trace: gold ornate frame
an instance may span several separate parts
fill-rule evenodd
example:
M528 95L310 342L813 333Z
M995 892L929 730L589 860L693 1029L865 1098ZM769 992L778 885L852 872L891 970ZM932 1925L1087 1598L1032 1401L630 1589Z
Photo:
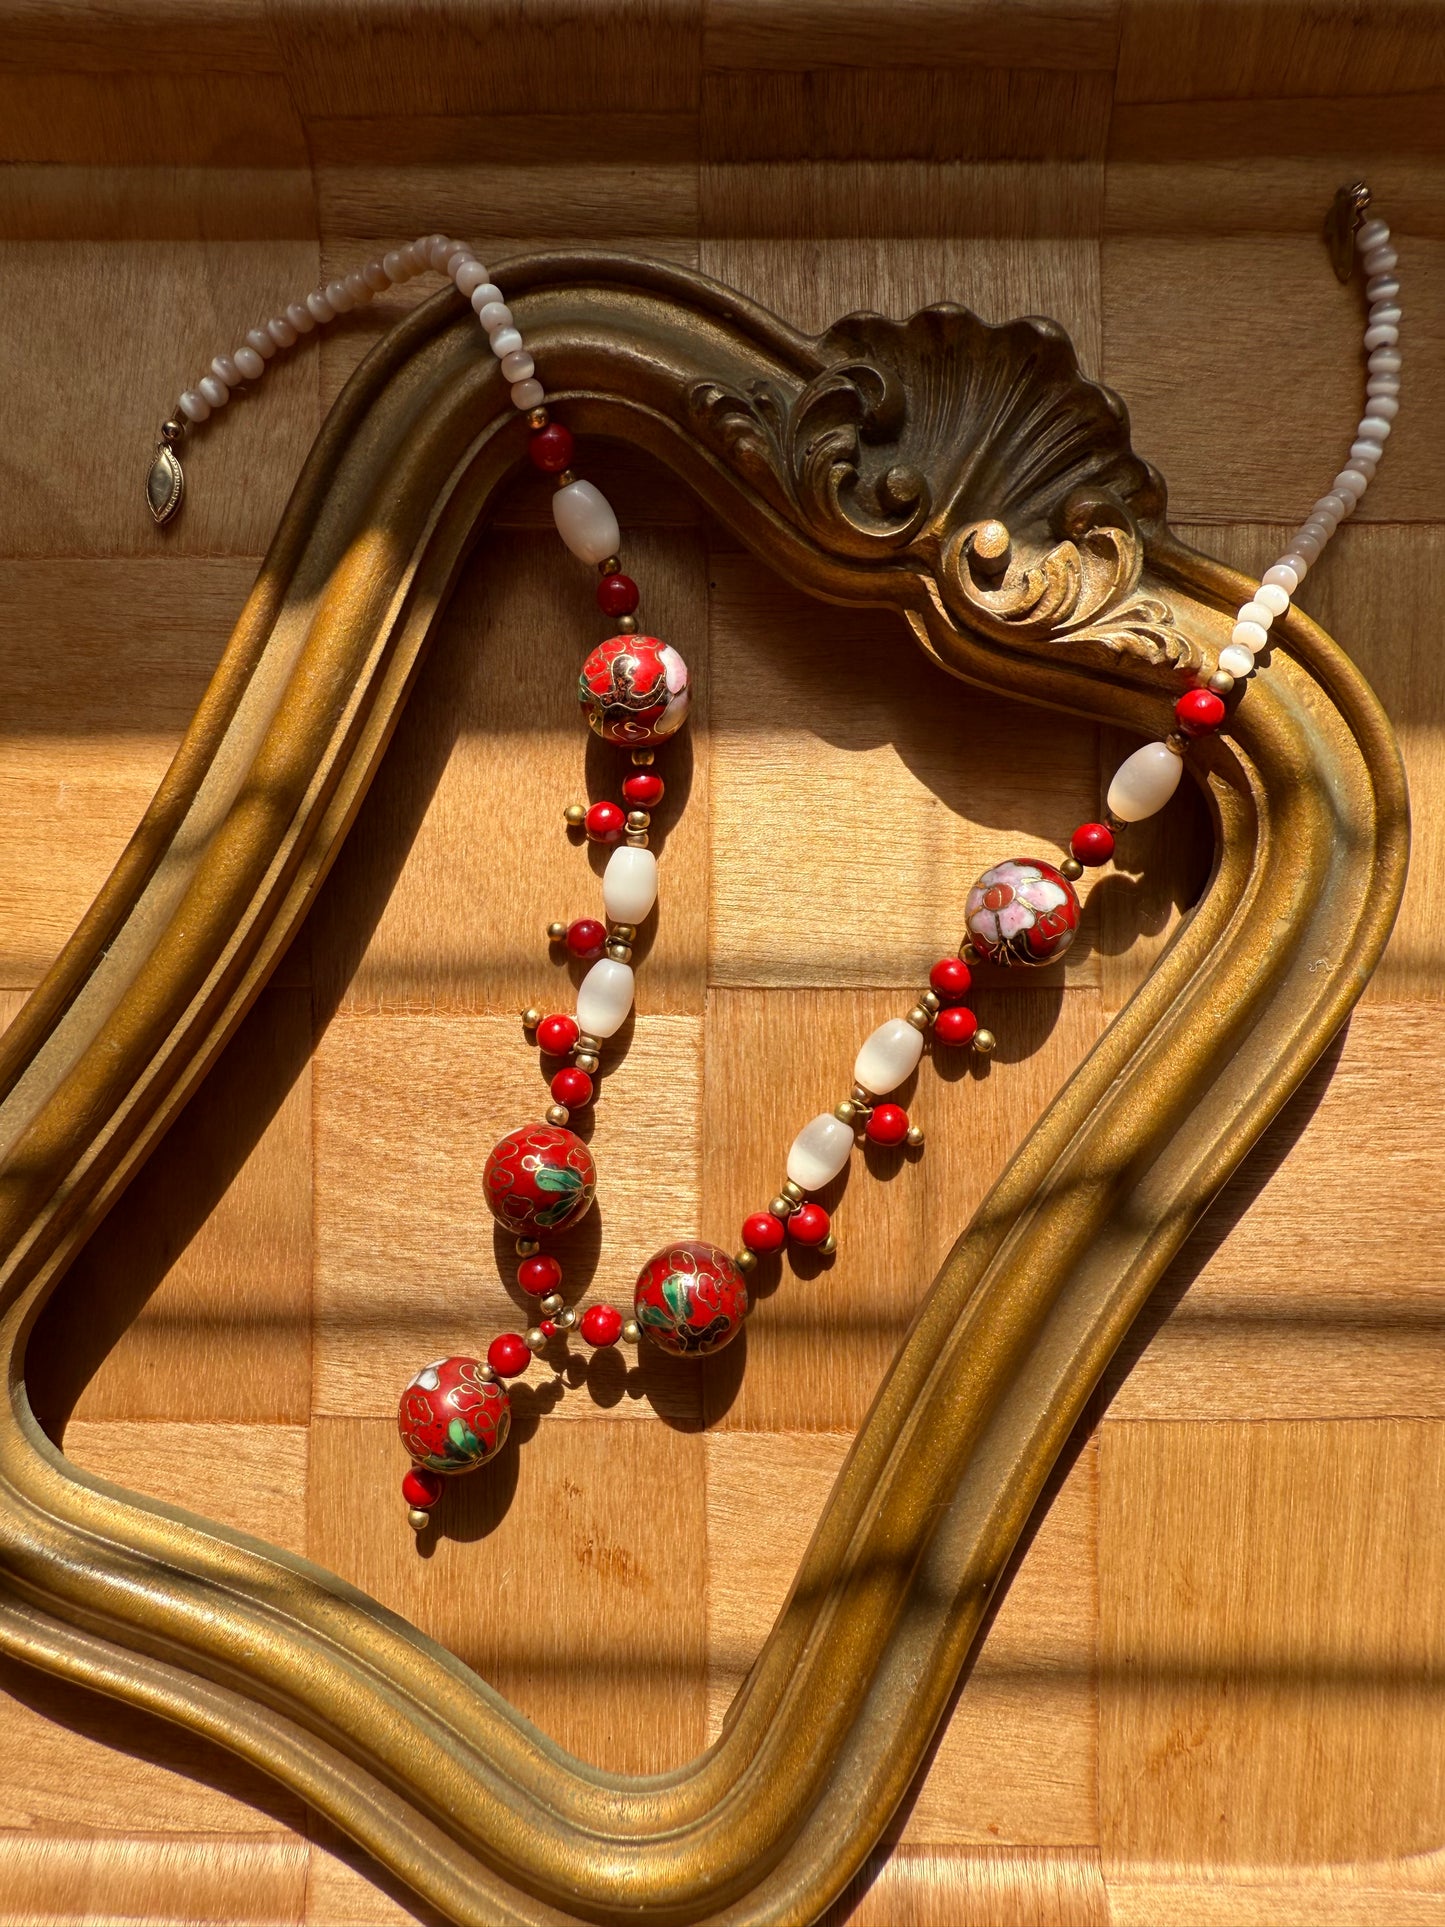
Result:
M207 1734L282 1779L457 1922L812 1922L858 1869L917 1771L1014 1544L1101 1371L1188 1230L1346 1018L1382 952L1403 889L1408 837L1404 776L1386 717L1352 662L1298 611L1279 624L1270 672L1249 687L1228 729L1190 759L1211 804L1218 851L1208 888L1144 983L1030 1134L944 1264L859 1434L780 1616L714 1747L683 1770L644 1780L587 1769L564 1755L454 1658L363 1594L302 1559L80 1473L40 1433L25 1398L25 1340L48 1293L214 1061L307 911L383 755L440 607L493 496L523 455L525 434L463 303L447 292L397 326L350 381L317 440L223 660L164 782L106 887L0 1048L0 1256L10 1396L0 1415L0 1648ZM819 597L898 608L925 651L966 681L1155 735L1181 666L1211 665L1248 583L1170 536L1159 478L1131 452L1123 407L1080 376L1063 333L1037 320L990 328L960 308L931 308L905 324L853 316L814 341L703 276L622 257L564 254L513 260L502 278L570 419L583 433L622 436L667 463L754 552Z

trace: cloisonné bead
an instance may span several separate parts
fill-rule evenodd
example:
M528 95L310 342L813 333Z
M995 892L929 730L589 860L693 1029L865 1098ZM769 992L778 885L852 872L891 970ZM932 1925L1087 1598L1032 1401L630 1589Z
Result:
M944 1003L956 1002L966 996L971 987L972 980L968 965L958 958L945 958L940 960L930 969L929 979L930 987Z
M506 1440L510 1423L510 1402L504 1387L483 1376L480 1361L460 1356L437 1360L420 1371L402 1394L398 1410L398 1428L404 1446L417 1464L444 1476L466 1472L494 1457Z
M904 1109L896 1104L886 1103L874 1108L865 1127L865 1134L869 1141L885 1147L893 1147L903 1142L909 1133L909 1119Z
M517 1128L498 1142L488 1156L483 1175L483 1193L494 1218L510 1232L527 1235L561 1231L587 1213L596 1190L596 1167L587 1145L568 1128L538 1123Z
M595 1347L609 1347L616 1344L622 1334L623 1326L622 1316L612 1305L594 1304L583 1312L579 1327L583 1340Z
M787 1235L797 1243L806 1247L820 1247L828 1237L831 1227L829 1215L824 1208L812 1202L805 1202L790 1217L787 1224Z
M745 1278L731 1257L718 1247L702 1241L678 1241L655 1254L640 1271L634 1293L635 1318L640 1330L664 1350L677 1355L697 1356L711 1354L729 1343L741 1328L749 1306Z
M555 1102L573 1108L584 1106L590 1102L594 1094L593 1080L585 1071L573 1066L566 1066L556 1072L550 1083L550 1093Z
M1108 862L1114 854L1115 842L1113 833L1104 823L1090 822L1077 827L1070 840L1070 854L1084 867L1098 867Z
M626 826L625 812L616 804L606 799L595 803L586 811L583 826L589 839L596 842L615 843L621 838Z
M969 1044L978 1032L978 1019L972 1010L963 1006L954 1006L940 1012L934 1022L934 1035L937 1041L945 1045L957 1047Z
M537 1024L535 1032L537 1043L545 1054L553 1056L565 1055L576 1043L580 1034L577 1022L571 1015L556 1014L544 1018Z
M742 1242L746 1249L755 1254L769 1254L781 1248L786 1235L784 1223L770 1212L759 1212L751 1215L744 1221L742 1228Z
M1017 858L993 866L978 879L966 899L966 924L975 947L994 964L1046 965L1063 955L1072 943L1078 927L1081 906L1070 882L1056 867L1042 860Z
M527 1259L517 1268L517 1282L520 1288L531 1295L542 1297L555 1292L562 1282L563 1272L559 1261L551 1254L534 1256Z
M498 1376L504 1378L518 1375L527 1370L532 1356L522 1337L514 1333L503 1333L494 1338L488 1348L487 1361Z
M594 918L579 918L565 928L564 941L570 954L582 960L591 960L601 955L606 943L607 935L606 926Z
M690 699L689 674L680 653L658 638L639 634L619 634L599 644L585 660L579 678L579 698L592 730L605 740L624 746L655 744L671 736L685 721Z

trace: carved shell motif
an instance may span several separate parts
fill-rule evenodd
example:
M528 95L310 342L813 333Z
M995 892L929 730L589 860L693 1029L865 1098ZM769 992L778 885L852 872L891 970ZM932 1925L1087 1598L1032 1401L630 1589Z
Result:
M793 398L775 383L757 383L746 393L711 382L698 384L688 398L700 435L724 446L732 463L776 506L801 520L829 549L857 556L910 556L933 573L952 612L995 635L1091 643L1152 662L1197 663L1198 652L1161 598L1138 593L1144 558L1141 525L1162 525L1165 492L1157 474L1130 450L1126 412L1116 396L1081 375L1069 340L1057 323L1031 318L993 327L962 307L940 304L899 323L865 313L836 324L816 345L825 368Z

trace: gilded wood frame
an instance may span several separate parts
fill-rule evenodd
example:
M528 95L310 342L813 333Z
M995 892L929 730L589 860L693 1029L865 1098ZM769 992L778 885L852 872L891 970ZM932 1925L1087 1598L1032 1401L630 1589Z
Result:
M524 432L464 304L447 292L410 315L367 358L323 426L223 660L164 782L107 885L0 1049L0 1255L10 1396L0 1415L0 1645L12 1654L205 1732L287 1783L457 1922L811 1922L857 1871L916 1773L1015 1542L1102 1369L1192 1224L1346 1018L1382 952L1403 888L1408 836L1404 777L1386 717L1354 665L1312 622L1293 611L1224 735L1193 752L1218 838L1210 885L1147 979L1038 1123L948 1257L861 1429L780 1616L714 1747L684 1769L647 1780L606 1774L568 1759L455 1659L372 1600L306 1561L79 1472L41 1435L25 1400L25 1340L49 1291L216 1058L308 909L386 747L439 608L493 496L524 454ZM639 444L672 468L760 557L820 597L897 608L926 652L964 680L1154 735L1183 668L1211 665L1248 583L1170 536L1160 480L1131 451L1121 405L1078 374L1067 339L1047 322L989 328L961 309L932 308L904 325L858 316L811 340L703 276L616 256L568 254L513 260L502 277L571 423Z

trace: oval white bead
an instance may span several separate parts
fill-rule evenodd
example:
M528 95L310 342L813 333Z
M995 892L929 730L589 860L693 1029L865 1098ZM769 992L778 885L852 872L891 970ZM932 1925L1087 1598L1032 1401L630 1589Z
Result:
M1371 375L1386 374L1399 375L1404 362L1398 348L1378 348L1368 356L1367 367Z
M354 299L344 279L335 279L324 286L324 298L337 315L350 312L355 305Z
M1391 432L1391 420L1382 413L1373 413L1362 418L1358 426L1358 432L1361 438L1381 443L1387 440Z
M613 850L603 874L603 900L608 917L617 922L639 924L651 913L658 895L658 868L655 854L648 847L620 846Z
M315 330L317 323L308 306L303 302L295 302L287 306L284 319L300 334L307 334Z
M489 344L494 354L499 360L504 360L508 355L524 350L524 341L520 332L513 325L492 329L489 333Z
M510 327L513 321L512 311L500 297L502 292L498 289L486 300L479 299L483 291L479 289L473 293L472 303L480 324L488 334L499 328Z
M1262 585L1278 588L1288 598L1297 590L1301 576L1288 562L1281 560L1270 567L1265 573L1262 579Z
M323 290L317 289L305 297L305 306L315 323L326 324L335 319L335 311L327 299Z
M1367 328L1363 337L1363 344L1366 350L1376 350L1382 348L1395 348L1400 340L1398 326L1392 323L1376 321Z
M510 397L513 405L517 410L525 412L542 405L546 395L542 383L534 377L512 385L510 392Z
M1277 583L1265 580L1256 591L1253 604L1245 605L1246 608L1261 607L1273 618L1284 614L1289 606L1289 595L1283 586Z
M531 354L524 350L517 350L502 358L500 367L503 378L511 385L531 378L535 372L535 362Z
M278 349L278 344L265 327L259 327L249 330L246 338L246 345L253 349L264 361L274 357Z
M1361 439L1351 444L1350 455L1352 465L1365 462L1373 466L1378 464L1383 455L1383 444L1367 439Z
M381 259L373 259L365 264L360 272L367 286L375 293L383 292L390 284L390 277Z
M807 1191L816 1191L824 1187L841 1172L847 1163L853 1147L853 1132L849 1125L825 1112L811 1120L799 1133L789 1151L786 1165L787 1177Z
M1108 789L1107 806L1114 815L1128 822L1143 820L1159 811L1171 798L1180 780L1182 761L1163 741L1148 743L1131 754L1117 770Z
M1358 250L1364 252L1386 244L1390 238L1390 230L1386 222L1378 217L1372 217L1362 223L1355 235L1355 245Z
M211 413L211 406L198 391L191 390L181 393L178 404L181 410L192 423L201 423L208 419Z
M617 553L620 546L620 529L615 514L607 500L593 484L580 479L557 491L552 498L554 521L563 541L573 554L585 562L595 564Z
M298 330L287 316L277 316L271 318L266 325L266 331L278 348L285 349L295 345L298 338Z
M223 406L229 399L229 390L224 383L212 375L207 375L198 382L197 387L200 394L214 409Z
M886 1021L866 1039L855 1060L854 1080L873 1095L883 1095L897 1088L915 1070L922 1052L923 1038L919 1030L903 1018Z
M1386 244L1376 248L1365 251L1362 260L1362 269L1369 278L1384 274L1392 273L1398 265L1397 251Z
M247 343L234 349L231 359L240 375L247 380L257 380L264 374L265 368L264 360L258 351Z
M1256 667L1253 655L1244 648L1232 644L1227 646L1220 652L1217 667L1238 679L1252 674Z
M211 363L210 372L230 389L240 385L242 378L233 358L218 354Z
M1255 655L1268 646L1268 633L1265 626L1253 620L1238 620L1233 626L1231 633L1231 642L1236 645L1248 649Z
M1400 282L1391 274L1381 274L1370 278L1366 285L1366 296L1372 303L1381 300L1392 300L1398 297L1400 290Z
M629 965L609 958L603 958L594 963L578 988L576 1018L581 1030L601 1038L610 1038L621 1026L631 1009L634 995L634 973Z
M1256 595L1254 598L1240 607L1237 616L1237 623L1253 623L1266 630L1270 627L1274 611Z

